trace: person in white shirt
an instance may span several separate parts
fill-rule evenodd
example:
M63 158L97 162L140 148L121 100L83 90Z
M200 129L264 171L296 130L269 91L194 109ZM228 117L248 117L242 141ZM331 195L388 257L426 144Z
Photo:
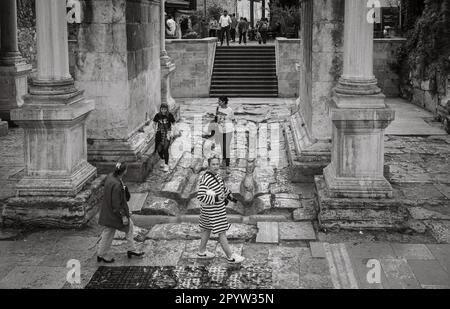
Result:
M223 160L222 164L225 165L227 174L231 173L230 172L231 154L231 141L233 137L235 130L235 123L236 121L234 111L228 105L229 98L225 97L220 97L218 101L219 105L216 110L216 114L214 122L209 126L208 131L211 133L202 137L207 138L211 138L215 136L217 144L220 144L222 152L222 156Z
M169 15L167 21L167 26L166 31L167 35L171 37L175 37L177 25L175 21L172 16Z
M224 11L223 15L220 17L219 24L221 28L221 32L220 36L221 40L221 46L223 46L224 36L226 33L227 39L227 46L231 45L230 44L230 33L232 21L231 17L229 16L227 11Z

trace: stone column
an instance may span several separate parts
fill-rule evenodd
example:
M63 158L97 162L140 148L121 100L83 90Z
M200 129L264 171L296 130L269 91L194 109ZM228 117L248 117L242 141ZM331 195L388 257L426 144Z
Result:
M250 23L251 27L254 27L255 26L254 15L254 0L250 0Z
M0 27L1 31L0 72L0 118L6 120L10 120L10 113L12 109L19 107L23 104L22 96L26 94L27 90L27 76L31 70L31 66L26 64L19 51L17 40L17 7L16 0L2 0L0 3Z
M335 89L334 103L331 109L333 138L332 163L324 170L324 174L329 196L339 198L387 198L392 197L392 187L384 177L384 132L386 128L394 119L394 111L388 108L385 103L385 97L377 86L377 81L373 74L373 24L369 23L367 19L368 8L365 1L357 0L345 0L344 60L344 71L338 85Z
M262 18L265 18L266 16L266 9L265 11L266 5L266 0L262 0Z
M86 119L94 107L94 102L85 100L82 91L77 90L74 85L74 81L69 72L67 26L65 1L55 0L38 0L36 4L37 30L37 74L33 81L28 95L24 96L24 106L11 112L11 117L25 132L25 154L26 174L17 187L18 197L31 197L34 201L38 200L35 196L44 197L54 197L75 198L87 183L96 176L96 169L87 162ZM71 216L69 210L65 216ZM44 199L40 203L45 204Z
M174 115L176 120L178 120L180 116L180 107L173 98L171 94L171 76L175 73L176 67L174 63L167 53L165 40L166 40L165 8L165 0L161 0L160 12L161 20L161 45L160 43L161 49L161 103L168 103L170 112Z

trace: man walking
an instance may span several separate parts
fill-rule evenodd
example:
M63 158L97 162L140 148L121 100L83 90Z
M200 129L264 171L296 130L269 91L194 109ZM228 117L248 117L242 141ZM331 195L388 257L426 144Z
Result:
M223 15L220 17L219 24L221 28L221 46L223 46L224 37L225 33L227 37L227 46L230 46L230 30L232 21L230 16L229 16L227 11L224 11Z

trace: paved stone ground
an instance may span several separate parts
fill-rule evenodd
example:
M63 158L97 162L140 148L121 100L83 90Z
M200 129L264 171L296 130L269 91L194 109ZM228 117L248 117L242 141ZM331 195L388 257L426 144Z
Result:
M390 166L390 180L396 190L405 196L405 200L412 201L411 213L421 227L425 227L424 233L358 233L344 232L327 234L317 230L313 215L304 216L310 209L309 203L314 197L313 184L290 184L287 165L272 169L272 173L262 178L273 178L275 182L268 182L269 197L262 195L260 199L278 207L278 213L285 214L286 209L297 211L299 222L276 220L256 225L255 218L245 213L230 215L230 220L234 223L230 235L233 251L241 254L248 259L241 265L229 266L215 239L210 242L208 249L216 254L216 258L211 260L194 259L199 243L198 228L195 223L196 217L189 218L193 223L179 223L179 216L164 216L175 222L158 222L149 224L143 215L136 215L134 220L151 229L138 231L136 238L147 255L142 259L128 260L125 255L124 241L119 234L114 243L113 255L117 261L114 266L100 269L95 259L95 251L101 228L93 221L85 230L47 231L22 231L0 230L0 288L74 288L91 287L104 288L121 286L128 288L194 288L199 287L264 288L450 288L450 248L448 234L449 227L450 139L428 114L411 106L404 105L402 101L391 101L402 113L402 117L386 140L386 159ZM23 132L19 129L12 129L7 137L0 138L0 203L14 194L14 185L23 173ZM267 100L232 100L231 104L241 120L260 122L278 122L288 115L290 100ZM156 198L172 176L156 171L142 184L131 184L132 192L145 194L136 198L136 203L147 203ZM214 112L215 99L186 100L182 108L183 122L192 125L192 115ZM66 282L67 262L73 258L81 262L81 284L72 286ZM367 278L368 271L380 265L380 283L369 283ZM408 116L412 119L421 119L420 127L411 133L411 122L405 121ZM291 208L292 194L296 194L301 207ZM184 164L173 158L171 168L175 170ZM238 169L240 164L238 160L233 162L233 169ZM280 146L280 161L284 160L282 146ZM271 218L279 219L274 211Z

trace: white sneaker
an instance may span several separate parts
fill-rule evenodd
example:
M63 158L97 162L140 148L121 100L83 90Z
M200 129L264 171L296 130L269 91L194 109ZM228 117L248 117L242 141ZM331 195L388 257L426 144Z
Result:
M232 258L227 258L228 263L234 263L238 264L243 262L245 259L246 258L237 254L234 254L230 257Z
M215 254L207 251L203 253L199 252L197 254L198 258L208 259L212 259L215 258Z
M161 170L164 169L165 165L165 161L163 160L161 160L160 163L160 168Z
M169 172L170 170L169 165L164 164L163 171L165 172Z

